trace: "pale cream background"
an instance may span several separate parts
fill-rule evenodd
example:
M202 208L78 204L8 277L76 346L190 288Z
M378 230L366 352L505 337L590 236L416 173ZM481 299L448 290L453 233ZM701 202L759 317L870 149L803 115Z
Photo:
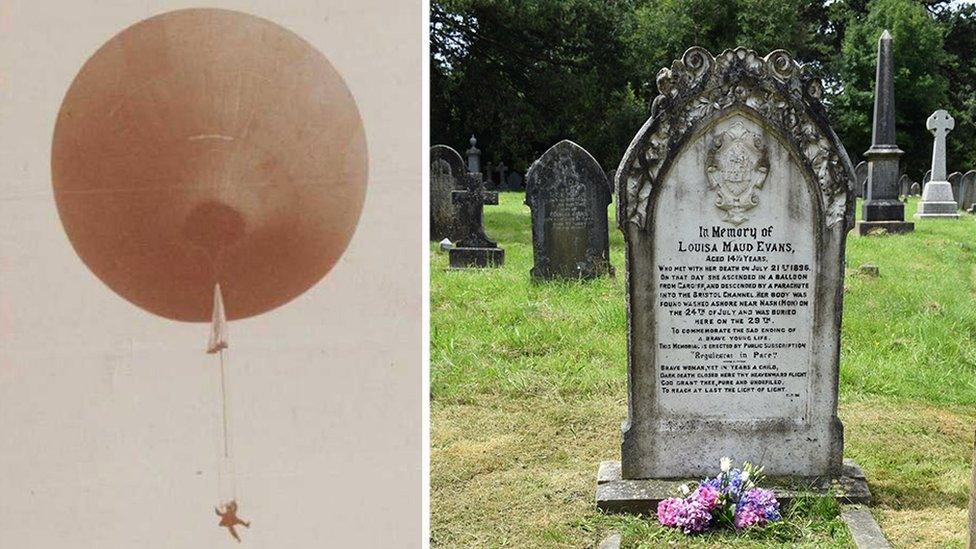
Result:
M172 322L145 312L117 296L90 273L71 248L58 219L50 183L50 145L58 107L73 77L93 51L126 26L161 12L201 5L178 1L3 1L0 5L0 548L206 548L238 546L216 525L217 395L213 357L204 354L208 325ZM370 155L370 174L363 216L349 249L327 278L296 300L270 313L230 324L237 481L243 517L254 521L241 546L279 549L321 547L417 547L421 540L421 51L421 2L384 0L333 0L320 2L208 2L205 6L235 9L263 17L299 34L326 55L346 81L363 116Z

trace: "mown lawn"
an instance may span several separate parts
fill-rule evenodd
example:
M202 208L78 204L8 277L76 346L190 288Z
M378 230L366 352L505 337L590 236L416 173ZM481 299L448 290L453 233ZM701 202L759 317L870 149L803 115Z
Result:
M822 500L805 501L790 510L787 522L743 535L729 534L685 538L642 517L600 514L594 507L595 477L598 461L619 458L619 423L625 415L626 333L621 232L611 229L612 260L619 276L583 283L532 283L528 275L532 262L529 214L520 193L501 193L500 205L485 207L486 230L507 252L503 268L485 271L446 271L447 257L431 244L431 540L434 547L591 547L613 529L622 532L625 547L853 547L835 504ZM845 453L863 466L875 499L871 509L894 547L960 547L964 546L968 480L976 413L976 311L973 306L976 275L976 219L965 213L960 221L920 221L912 234L869 237L849 236L842 340L840 414L845 426ZM880 278L861 275L856 268L866 262L880 267ZM914 201L909 203L906 216L914 214Z

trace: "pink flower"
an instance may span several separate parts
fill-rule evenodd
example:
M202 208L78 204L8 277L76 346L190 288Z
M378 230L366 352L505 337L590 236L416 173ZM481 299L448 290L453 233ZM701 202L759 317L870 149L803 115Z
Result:
M712 487L707 485L701 485L696 490L691 497L695 500L699 502L702 507L709 511L711 511L716 506L720 494L719 491Z
M657 515L660 523L665 526L677 526L677 518L682 509L684 502L682 499L671 497L659 502L657 509Z
M740 529L765 522L765 517L752 505L743 506L737 507L733 521L735 527Z

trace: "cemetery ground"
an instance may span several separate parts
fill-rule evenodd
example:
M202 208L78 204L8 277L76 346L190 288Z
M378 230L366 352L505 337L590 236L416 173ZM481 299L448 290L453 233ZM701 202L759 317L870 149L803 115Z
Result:
M485 208L486 233L507 251L502 269L447 271L447 256L431 243L431 537L433 547L589 547L615 529L623 535L623 547L691 546L699 547L854 547L834 501L806 499L787 511L785 521L742 534L728 533L689 537L657 525L656 518L601 514L595 507L595 474L600 461L620 458L619 429L626 412L626 319L623 283L623 239L619 230L611 229L611 259L619 275L586 282L531 282L532 252L529 214L521 193L500 193L500 205ZM842 335L839 415L845 426L845 457L855 459L865 471L874 500L870 510L894 547L963 547L974 427L976 415L976 217L963 213L959 221L918 219L914 233L863 238L849 232ZM863 262L879 266L878 278L858 272ZM906 220L916 211L914 197L906 207Z

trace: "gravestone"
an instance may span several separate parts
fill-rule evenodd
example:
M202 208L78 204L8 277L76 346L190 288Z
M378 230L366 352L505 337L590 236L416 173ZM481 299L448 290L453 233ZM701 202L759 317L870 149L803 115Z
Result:
M855 173L855 193L858 198L865 198L867 193L868 165L867 161L861 161L856 165L854 173Z
M899 159L903 152L896 143L892 37L886 29L878 40L872 134L872 146L863 154L867 159L867 180L861 218L855 225L858 234L867 235L878 229L883 229L885 233L900 233L914 231L914 223L904 221L904 204L899 198Z
M905 197L909 196L912 182L910 178L906 174L902 174L899 180L898 187L900 196Z
M534 262L531 274L534 278L550 279L557 278L591 278L614 272L609 260L608 221L607 208L611 201L611 195L604 171L589 153L572 141L564 140L549 148L527 171L525 204L531 208L532 235Z
M962 178L962 174L959 172L953 172L947 176L947 180L950 184L950 187L952 191L952 194L957 203L957 206L960 210L961 208L959 201L961 186Z
M500 162L498 166L495 168L495 172L497 175L497 183L495 187L500 190L504 189L508 171L508 167L503 163L505 162Z
M976 170L970 170L962 176L960 187L959 207L964 211L971 211L973 205L976 200Z
M911 184L910 191L910 195L912 196L916 196L920 195L921 191L921 187L918 182L914 182Z
M486 236L483 224L483 205L498 205L498 195L494 192L485 191L482 175L476 172L468 172L464 179L464 188L453 192L452 196L454 203L458 205L462 214L459 218L462 232L466 235L458 240L449 252L449 266L453 269L477 267L500 267L504 260L504 250ZM474 139L472 136L472 152L469 148L469 167L480 165L472 160L472 155L479 152L474 146Z
M453 201L453 192L457 190L463 190L463 180L467 172L464 162L458 152L446 145L436 145L430 148L430 241L439 241L445 238L454 241L466 236L463 226L459 222L460 213L459 208Z
M923 186L931 180L931 176L932 172L931 169L929 170L925 170L927 171L923 174L922 183Z
M506 190L511 191L520 191L524 190L524 178L522 174L514 171L509 173L506 182Z
M934 136L931 176L931 180L925 183L922 193L922 197L917 206L916 217L958 218L957 205L952 191L952 187L946 175L946 136L954 127L954 120L946 110L937 110L927 120L926 126Z
M483 178L483 185L486 190L496 190L497 188L494 179L495 172L492 163L487 163L484 172L482 172Z
M472 135L469 140L470 148L466 151L467 163L468 161L467 171L471 173L481 173L481 166L480 161L481 151L476 147L477 141L476 137Z
M846 237L854 222L854 169L845 150L830 126L821 99L824 87L811 71L780 49L764 57L742 47L716 56L695 46L656 77L660 93L653 103L651 117L631 142L617 171L617 218L625 240L628 331L628 415L622 426L621 462L603 462L598 475L597 504L601 509L649 512L679 481L715 475L722 456L759 465L772 477L799 479L812 490L837 495L844 501L867 501L870 494L856 466L843 462L843 428L837 415L838 373Z

